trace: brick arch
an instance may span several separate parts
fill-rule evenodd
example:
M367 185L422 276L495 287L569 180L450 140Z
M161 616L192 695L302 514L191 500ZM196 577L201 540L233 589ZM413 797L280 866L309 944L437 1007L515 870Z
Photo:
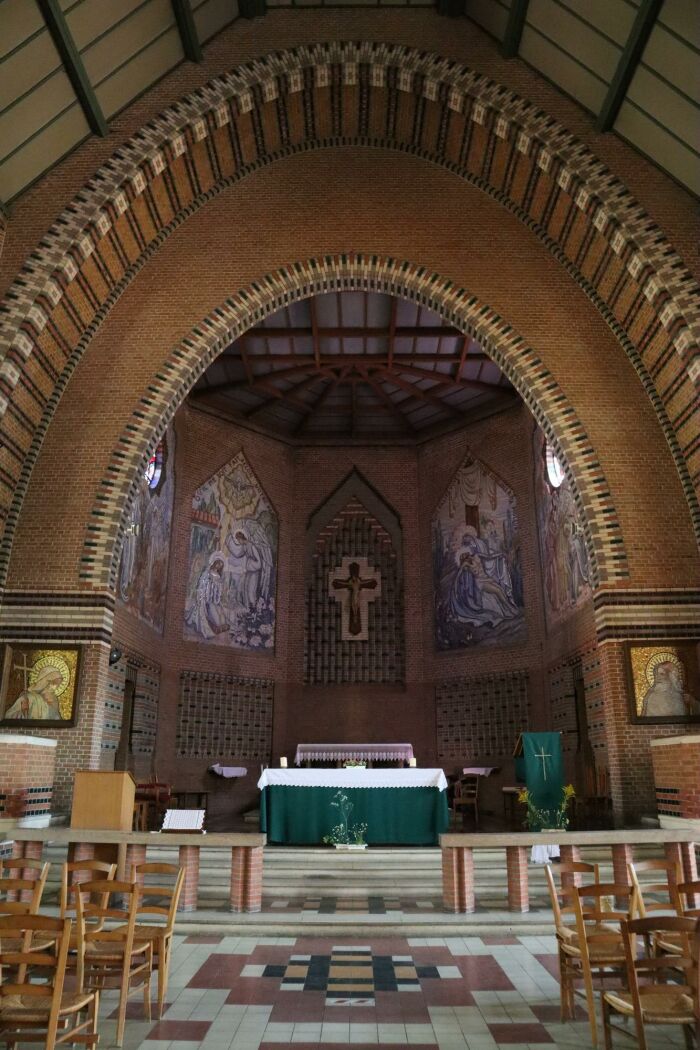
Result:
M218 78L166 110L116 151L55 223L26 262L2 305L4 325L0 340L0 518L5 526L0 552L0 574L6 571L14 530L31 471L61 393L83 352L118 297L172 231L224 187L280 157L312 148L366 145L402 150L441 165L482 189L518 216L547 246L596 305L623 346L649 395L674 457L698 536L700 532L700 432L697 389L700 384L700 334L698 287L660 231L621 184L589 150L543 112L500 85L455 62L398 45L335 42L274 53Z
M512 328L490 308L452 282L408 261L362 254L322 257L279 269L230 297L194 328L171 353L134 410L111 457L93 504L81 558L80 579L98 591L113 591L122 543L131 505L151 451L202 372L235 339L252 326L289 303L330 291L357 290L386 292L414 301L441 315L445 322L474 337L512 382L557 451L569 479L584 528L594 587L612 586L628 577L627 560L618 517L601 467L571 404L536 354Z

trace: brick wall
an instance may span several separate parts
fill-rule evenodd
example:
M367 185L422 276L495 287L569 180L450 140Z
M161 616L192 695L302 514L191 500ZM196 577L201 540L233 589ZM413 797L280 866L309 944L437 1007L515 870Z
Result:
M665 741L650 748L658 813L660 817L667 817L700 820L700 782L698 776L700 765L700 736L683 736L674 741Z
M0 820L24 817L46 817L51 814L56 761L56 746L49 742L31 741L15 736L0 734Z

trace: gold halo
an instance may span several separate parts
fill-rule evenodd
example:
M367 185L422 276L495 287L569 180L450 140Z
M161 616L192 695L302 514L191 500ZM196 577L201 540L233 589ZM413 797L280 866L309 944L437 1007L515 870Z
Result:
M57 696L61 696L68 686L70 679L70 670L64 658L58 652L50 652L35 662L32 667L29 676L29 684L33 685L36 681L40 672L46 667L51 667L57 671L61 675L62 681L60 686L55 687L55 692Z
M646 664L645 673L648 684L652 686L654 682L654 669L660 663L664 663L669 662L674 664L680 673L683 684L685 680L685 671L682 663L674 653L670 651L662 651L652 655Z

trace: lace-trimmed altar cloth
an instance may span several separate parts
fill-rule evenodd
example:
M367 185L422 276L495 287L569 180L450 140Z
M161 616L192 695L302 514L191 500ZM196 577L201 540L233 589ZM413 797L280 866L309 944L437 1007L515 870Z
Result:
M441 792L447 789L447 781L441 768L414 768L396 769L312 769L270 768L263 771L257 785L260 791L269 786L349 788L438 788Z
M414 757L412 745L408 743L379 744L363 743L346 744L330 743L305 743L297 746L294 764L298 766L305 761L366 761L370 760L385 761L402 761L407 762Z

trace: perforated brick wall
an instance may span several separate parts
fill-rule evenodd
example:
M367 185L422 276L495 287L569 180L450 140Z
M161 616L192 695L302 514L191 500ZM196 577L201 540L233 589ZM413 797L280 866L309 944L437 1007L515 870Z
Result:
M694 736L682 736L674 741L655 745L650 748L653 768L658 815L696 820L700 820L700 735Z
M56 747L46 743L34 743L0 733L0 819L40 816L44 816L51 813L56 760Z
M563 753L572 753L576 751L578 743L578 733L576 715L576 702L574 688L574 673L571 663L549 670L549 680L552 729L561 733L562 749Z
M524 670L509 673L485 675L473 678L461 678L444 681L436 686L437 741L439 760L477 758L483 756L511 756L519 733L529 727L528 674Z
M272 745L273 681L194 672L185 672L181 675L177 733L177 752L180 756L218 758L235 754L237 758L268 761Z

